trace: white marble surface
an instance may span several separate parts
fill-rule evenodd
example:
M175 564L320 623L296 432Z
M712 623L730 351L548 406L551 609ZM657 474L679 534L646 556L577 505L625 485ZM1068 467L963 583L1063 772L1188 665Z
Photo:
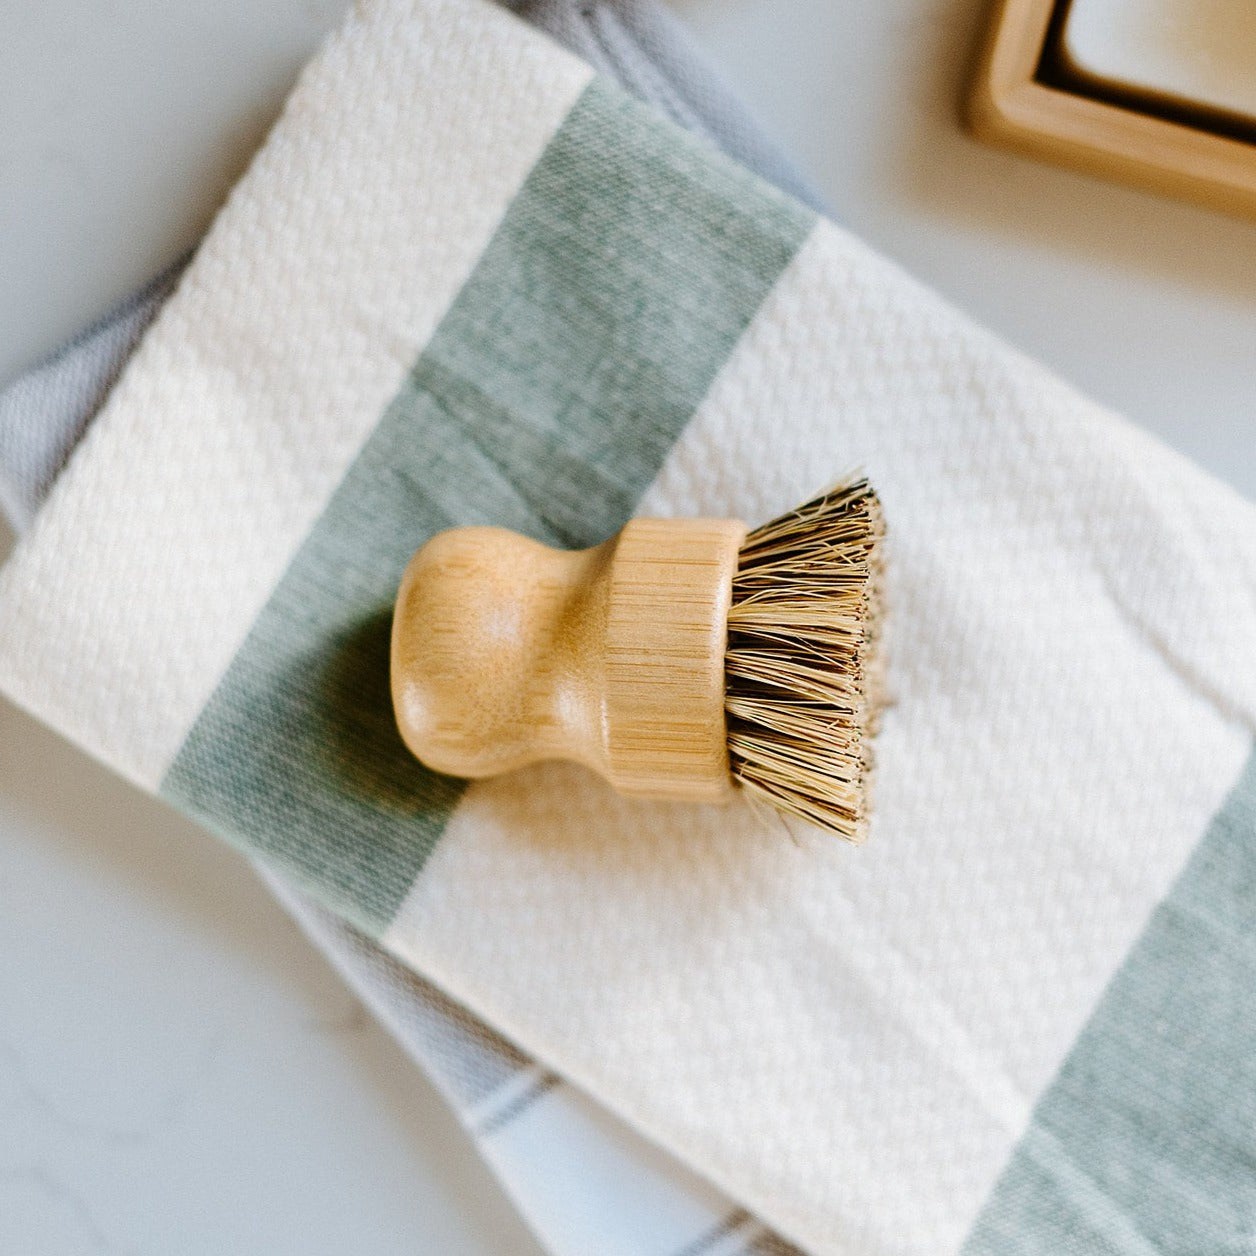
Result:
M140 796L10 708L0 707L0 1253L406 1253L535 1255L537 1251L436 1096L297 933L240 860L156 802ZM985 6L982 0L884 0L874 5L815 0L675 0L701 41L853 228L1018 345L1256 497L1256 227L977 146L958 129L958 101ZM0 378L18 370L191 244L260 134L301 58L340 7L336 0L222 0L212 7L179 0L48 0L0 7Z

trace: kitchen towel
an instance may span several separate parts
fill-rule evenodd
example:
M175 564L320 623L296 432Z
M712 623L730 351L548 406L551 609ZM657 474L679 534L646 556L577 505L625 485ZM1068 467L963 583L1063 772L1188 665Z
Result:
M367 5L315 64L3 575L4 687L141 784L160 789L234 840L266 854L337 910L813 1251L995 1250L1006 1232L1053 1251L1052 1223L1102 1243L1233 1241L1250 1213L1250 940L1242 895L1251 893L1252 576L1256 534L1248 504L1019 359L834 228L633 104L513 19L473 2ZM601 539L633 508L764 518L856 462L879 483L893 528L895 706L882 737L880 806L868 849L790 841L751 813L623 803L575 769L547 768L464 791L398 755L379 690L381 627L400 563L428 530L447 521L500 521L567 544Z

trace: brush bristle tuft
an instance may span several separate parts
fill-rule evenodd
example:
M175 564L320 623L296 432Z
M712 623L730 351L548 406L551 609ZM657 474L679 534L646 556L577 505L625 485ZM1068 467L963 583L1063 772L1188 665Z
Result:
M843 483L793 511L750 532L742 546L733 585L726 662L726 707L732 776L754 794L778 809L857 843L865 838L868 819L873 735L881 704L880 619L883 523L879 500L865 479Z

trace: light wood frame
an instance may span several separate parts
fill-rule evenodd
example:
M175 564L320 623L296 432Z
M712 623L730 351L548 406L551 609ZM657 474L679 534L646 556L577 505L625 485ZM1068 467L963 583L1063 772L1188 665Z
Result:
M1256 217L1256 145L1097 99L1039 81L1037 76L1054 14L1066 0L999 0L992 12L993 20L968 101L967 118L970 129L979 138L1102 176L1116 178L1228 212Z

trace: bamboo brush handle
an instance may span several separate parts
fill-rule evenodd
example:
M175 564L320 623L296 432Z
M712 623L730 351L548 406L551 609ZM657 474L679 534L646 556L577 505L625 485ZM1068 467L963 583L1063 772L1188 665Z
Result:
M490 776L544 759L568 759L587 764L625 794L651 798L720 802L732 791L724 715L725 651L732 582L746 528L736 521L635 519L612 539L592 549L564 553L502 529L470 526L437 534L413 556L402 578L393 624L391 664L393 701L402 738L417 757L436 771L472 778Z

